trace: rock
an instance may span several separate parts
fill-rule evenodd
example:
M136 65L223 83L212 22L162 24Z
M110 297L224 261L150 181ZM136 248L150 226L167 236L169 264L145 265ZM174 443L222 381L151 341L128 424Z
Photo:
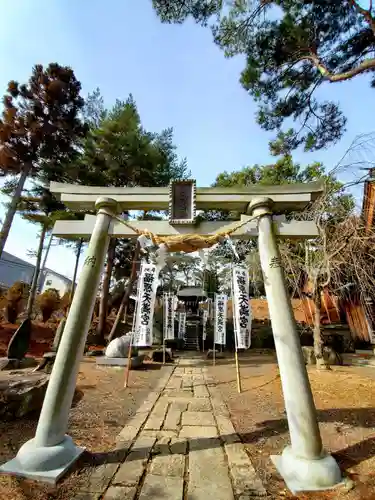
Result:
M105 356L103 357L99 357L96 361L96 366L115 366L128 367L128 358L110 358ZM139 356L132 357L130 367L131 369L135 369L141 367L143 363L145 356L143 355L137 355Z
M325 346L323 348L323 359L327 365L342 365L343 363L342 357L331 347ZM313 347L307 346L303 346L302 349L305 362L306 365L316 365L316 359Z
M163 350L157 350L152 353L152 361L157 362L163 362ZM166 349L165 352L165 362L168 363L172 363L173 361L172 356L170 350Z
M314 352L314 348L310 346L302 346L302 350L304 358L304 360L306 365L315 365L316 363L316 358Z
M52 371L53 366L57 353L55 352L46 352L48 353L44 353L43 358L38 366L35 368L34 372L40 371L44 371L46 373L50 374Z
M93 350L87 351L85 355L91 357L99 356L103 356L104 353L103 350L99 349L95 349L97 350Z
M343 361L342 358L339 353L338 353L331 347L327 347L329 346L323 348L323 357L327 364L332 365L343 365Z
M27 317L21 324L12 337L8 345L7 354L8 359L17 359L22 360L27 352L29 347L31 334L32 324L31 320Z
M7 358L0 358L0 371L12 370L32 368L38 365L37 361L33 358L32 357L28 357L28 358L19 359L11 358L13 359Z
M0 418L4 420L11 420L15 418L21 418L33 412L39 412L42 406L49 379L49 375L37 373L30 373L26 374L21 372L3 373L0 376ZM75 404L83 397L83 392L77 389L73 400Z
M105 351L105 356L111 358L124 358L128 356L128 352L131 340L131 335L125 335L115 339L110 342L107 347ZM132 346L132 354L136 356L137 349Z

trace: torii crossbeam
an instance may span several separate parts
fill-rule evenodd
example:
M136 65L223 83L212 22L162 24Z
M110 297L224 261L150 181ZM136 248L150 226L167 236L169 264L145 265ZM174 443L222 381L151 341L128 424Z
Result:
M203 222L197 226L181 225L172 225L167 221L140 221L136 220L132 221L126 226L120 222L113 220L108 231L109 236L115 238L136 238L138 234L132 227L139 231L153 230L152 232L161 236L165 236L189 234L193 231L199 234L212 235L218 232L229 232L236 227L236 222L230 223L222 221ZM300 239L306 239L315 238L318 234L317 226L314 221L299 221L295 220L287 221L285 216L273 216L274 229L277 236L281 238ZM95 226L96 216L90 215L86 215L84 221L56 221L53 230L53 235L69 239L90 238ZM231 238L245 240L258 237L258 223L249 216L242 215L240 221L250 220L247 224L231 233Z
M50 189L68 207L75 210L97 210L97 216L86 216L84 221L58 221L54 228L54 235L69 237L90 237L90 243L56 358L34 438L23 445L15 458L0 467L0 471L37 480L55 482L63 475L82 452L66 434L69 414L93 309L110 237L137 237L137 229L151 231L169 237L194 233L199 235L230 232L232 222L207 222L197 225L196 210L210 209L238 211L243 214L241 227L232 233L232 237L243 238L258 237L259 252L278 361L291 442L280 457L271 457L292 492L332 488L341 481L341 472L334 458L324 451L317 421L315 407L290 300L287 293L276 236L291 238L312 238L318 234L315 224L307 221L287 221L281 217L272 216L287 210L301 210L321 195L323 185L314 183L274 186L252 186L244 188L196 188L193 180L173 182L169 188L107 188L70 185L52 183ZM169 210L169 221L132 222L134 230L116 221L115 213L136 210Z

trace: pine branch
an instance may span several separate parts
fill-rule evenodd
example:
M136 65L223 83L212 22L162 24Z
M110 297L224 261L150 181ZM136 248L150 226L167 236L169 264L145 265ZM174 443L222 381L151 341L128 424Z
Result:
M357 66L347 71L341 73L335 74L331 73L327 68L321 61L317 55L310 53L310 55L301 58L300 61L304 60L308 60L312 62L319 71L325 80L327 80L332 83L345 81L351 79L356 76L362 73L375 69L375 58L367 59L365 60Z
M372 13L373 4L372 0L370 0L370 2L369 9L367 10L361 6L360 6L358 2L354 0L350 0L352 4L359 13L364 16L364 17L370 26L372 31L375 36L375 19Z

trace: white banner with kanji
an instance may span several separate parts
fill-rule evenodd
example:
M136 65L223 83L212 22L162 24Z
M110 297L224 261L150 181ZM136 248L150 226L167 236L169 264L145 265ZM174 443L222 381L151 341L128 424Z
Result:
M251 342L251 309L249 301L249 276L248 271L246 268L239 266L234 266L232 273L232 289L233 311L233 319L234 331L236 343L236 347L240 349L246 349L250 348Z
M175 303L174 299L174 295L170 293L165 293L164 296L164 340L172 340L175 338L174 333L174 324L175 314L174 303Z
M153 320L156 294L158 283L158 270L154 264L142 264L138 280L137 289L138 287L137 301L135 311L136 316L134 328L133 345L139 347L151 347L153 342Z
M208 312L209 311L205 309L203 310L202 327L202 336L203 340L206 340L207 330Z
M226 345L226 331L227 309L227 296L223 295L215 294L215 312L214 335L214 343L221 345Z
M186 312L180 312L178 316L178 338L180 339L184 339L186 332Z

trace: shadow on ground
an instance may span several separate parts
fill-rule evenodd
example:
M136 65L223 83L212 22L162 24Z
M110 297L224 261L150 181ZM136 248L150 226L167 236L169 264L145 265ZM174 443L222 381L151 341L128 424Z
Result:
M70 475L63 481L64 492L67 488L78 487L73 478L82 478L93 473L97 467L107 464L121 464L128 455L128 460L136 460L143 459L148 450L141 448L134 450L130 456L127 447L122 448L120 442L117 449L108 452L96 453L85 452L76 463L72 469ZM346 408L339 409L318 410L318 418L320 422L337 423L338 433L341 426L349 424L357 427L368 428L373 427L375 423L375 408L368 408L358 409ZM235 442L239 439L244 443L256 443L261 440L276 436L285 436L288 430L286 418L259 421L254 431L240 435L234 434L220 436L227 442ZM339 450L333 454L343 470L350 468L373 456L375 452L375 437L371 437L349 447ZM221 446L221 440L217 438L201 438L189 440L189 449L202 450L216 448ZM157 455L170 455L171 447L160 443L157 448ZM24 428L22 434L22 441L24 441L34 433L33 424L26 432ZM43 498L56 498L53 496L44 496ZM26 496L26 498L36 498ZM22 480L19 484L21 487ZM69 476L73 481L69 480Z
M239 358L240 368L253 367L260 367L266 364L276 364L277 360L276 355L269 354L261 355L254 353L251 356L251 358L247 356L242 357L239 353ZM180 367L187 368L207 367L213 365L213 361L211 357L208 359L201 353L193 358L201 362L201 364L197 364L196 362L188 363L184 363L180 365ZM233 353L226 353L224 358L215 358L215 366L226 366L233 365L235 357L234 351ZM184 359L182 355L180 358Z
M135 370L140 371L157 371L161 369L163 365L162 364L150 363L143 363L143 364Z
M369 428L375 426L375 408L365 408L361 409L340 409L318 410L318 420L321 422L337 423L337 431L340 432L340 426L349 424L358 427ZM375 454L375 437L371 437L356 444L335 452L334 455L343 468L351 467L371 457ZM254 444L261 440L280 435L284 435L288 430L286 418L277 419L264 421L257 424L258 429L252 432L239 435L241 441L245 444ZM121 450L121 442L118 449L109 452L94 454L87 454L86 459L87 465L94 466L98 466L107 463L120 463L125 459L128 453L127 448ZM218 438L201 438L189 440L190 445L190 449L201 450L214 448L222 446ZM170 454L170 449L168 445L158 445L158 454ZM234 434L220 437L227 442L234 442L238 441L238 435ZM138 453L130 456L129 459L137 459ZM146 450L138 449L140 455Z

